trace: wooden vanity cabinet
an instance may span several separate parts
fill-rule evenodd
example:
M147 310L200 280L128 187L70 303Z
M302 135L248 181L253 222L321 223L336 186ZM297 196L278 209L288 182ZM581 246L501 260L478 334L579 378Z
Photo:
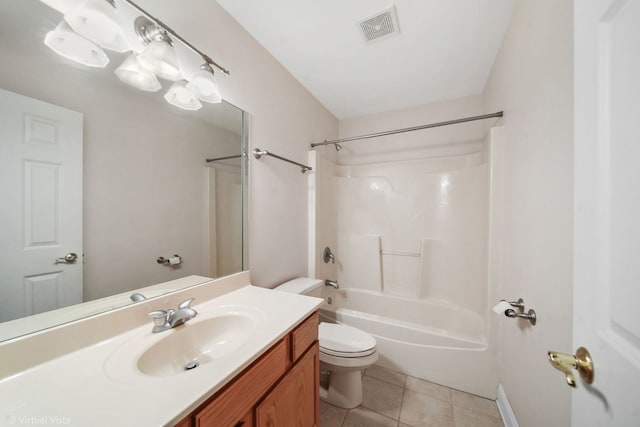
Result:
M257 407L255 413L255 427L304 426L314 427L318 425L318 412L319 372L318 368L319 362L318 344L314 344L304 355Z
M316 311L304 320L291 332L275 344L251 365L175 426L180 427L319 427L319 378L318 315Z

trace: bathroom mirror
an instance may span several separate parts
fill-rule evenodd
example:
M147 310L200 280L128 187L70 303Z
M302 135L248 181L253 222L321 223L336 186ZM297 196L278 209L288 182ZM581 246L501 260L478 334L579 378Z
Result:
M201 102L202 108L192 112L169 104L164 96L174 82L158 79L161 87L157 92L143 91L123 83L114 73L131 53L102 49L90 53L102 66L87 66L59 55L45 40L53 30L71 31L60 10L49 6L58 3L68 8L74 1L0 0L0 164L0 340L132 303L130 294L144 287L150 297L246 269L246 227L242 227L246 216L245 113L231 104ZM196 66L203 59L174 39L172 44L182 69L191 61ZM119 19L130 40L137 36L131 25L138 13L132 8ZM21 326L3 334L3 328L18 322ZM124 1L115 0L116 10L128 6ZM231 157L221 161L206 160Z

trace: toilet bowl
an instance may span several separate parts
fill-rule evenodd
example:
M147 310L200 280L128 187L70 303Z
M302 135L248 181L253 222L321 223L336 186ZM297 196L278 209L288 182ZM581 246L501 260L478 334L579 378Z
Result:
M339 407L350 409L359 406L363 401L362 386L362 371L376 362L378 357L375 338L363 331L343 324L320 322L318 334L319 340L319 357L321 370L329 372L328 387L320 386L320 396L322 400ZM274 289L281 291L306 294L324 284L322 280L299 278L284 283Z
M346 325L321 322L319 326L320 360L321 370L330 371L328 388L321 387L320 394L325 401L339 407L351 409L360 405L363 401L362 380L362 371L376 362L378 358L375 338L363 331Z

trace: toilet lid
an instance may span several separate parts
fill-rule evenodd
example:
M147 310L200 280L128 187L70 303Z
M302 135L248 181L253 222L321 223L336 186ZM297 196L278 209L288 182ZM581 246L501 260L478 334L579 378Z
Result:
M319 337L320 351L329 354L336 356L353 357L361 357L371 354L375 351L376 341L372 336L365 332L355 328L346 325L321 322L319 325Z

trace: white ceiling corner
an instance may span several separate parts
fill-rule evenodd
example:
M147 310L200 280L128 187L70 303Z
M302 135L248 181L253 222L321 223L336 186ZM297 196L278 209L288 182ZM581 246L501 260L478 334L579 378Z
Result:
M217 0L245 29L330 111L338 118L342 119L479 94L483 90L517 0L322 0ZM359 27L359 21L391 7L395 5L400 34L370 44L366 43Z

